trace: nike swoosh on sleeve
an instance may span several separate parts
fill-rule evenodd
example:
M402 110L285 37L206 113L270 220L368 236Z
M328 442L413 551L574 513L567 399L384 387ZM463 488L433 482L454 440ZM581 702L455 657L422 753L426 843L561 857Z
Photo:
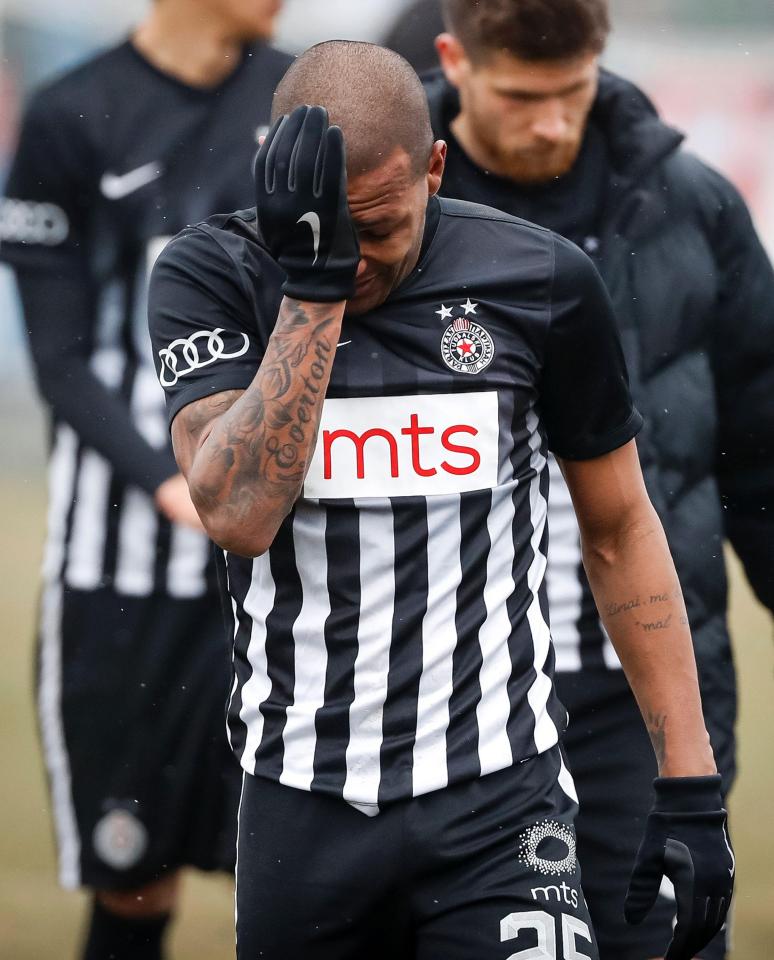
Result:
M110 172L104 173L100 180L100 191L105 198L112 200L120 199L132 193L159 178L163 172L161 166L158 162L154 161L121 175L117 175Z
M313 266L318 258L321 226L320 219L316 212L310 211L301 216L298 220L296 224L306 223L311 227L313 236L314 255Z

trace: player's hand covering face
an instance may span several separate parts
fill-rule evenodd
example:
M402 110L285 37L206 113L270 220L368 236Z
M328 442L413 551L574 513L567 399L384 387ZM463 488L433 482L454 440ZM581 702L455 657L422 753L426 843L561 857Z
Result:
M625 904L626 921L632 924L641 922L654 905L664 874L674 883L677 906L677 920L673 937L665 956L667 960L692 960L723 926L730 905L734 884L735 863L727 832L727 814L722 805L719 776L678 778L658 778L654 781L656 804L648 819L645 836L638 852Z
M329 126L327 112L321 107L302 106L277 120L258 151L255 163L255 177L258 225L270 252L288 276L282 288L286 296L310 302L336 302L346 300L352 295L360 256L357 237L349 212L343 135L339 126Z

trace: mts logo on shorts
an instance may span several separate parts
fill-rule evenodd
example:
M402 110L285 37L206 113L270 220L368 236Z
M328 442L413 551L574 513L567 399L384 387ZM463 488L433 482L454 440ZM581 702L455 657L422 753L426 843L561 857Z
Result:
M315 453L305 483L304 494L308 499L372 498L450 494L494 487L497 483L498 461L498 405L496 391L458 394L332 399L325 400Z

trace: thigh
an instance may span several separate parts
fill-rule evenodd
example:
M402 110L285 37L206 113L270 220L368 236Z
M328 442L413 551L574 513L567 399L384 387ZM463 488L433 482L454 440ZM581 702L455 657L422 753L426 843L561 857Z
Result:
M496 896L488 895L480 900L458 905L429 923L423 924L417 935L416 960L516 960L598 960L597 946L587 909L582 901L578 887L564 882L535 887L536 879L525 879L522 884L513 883L508 890ZM566 903L562 900L563 894L569 898Z
M385 813L371 819L338 799L315 795L245 774L240 806L236 898L237 957L241 960L287 960L290 956L312 960L361 960L365 957L388 960L405 955L408 915L402 907L396 881L399 871L399 831L395 818Z
M238 768L225 743L223 715L227 686L227 665L221 616L215 598L179 602L165 597L127 598L106 590L83 592L59 587L58 618L46 620L46 593L40 635L39 701L41 728L56 816L62 878L67 886L85 885L105 889L132 889L180 865L231 868L234 855Z
M415 894L417 960L490 960L598 960L596 941L581 885L581 874L576 855L574 819L577 810L571 781L564 768L558 747L548 753L501 773L489 775L463 789L444 791L449 796L427 797L420 823L424 822L428 848L426 856L429 864ZM433 820L438 827L427 829Z

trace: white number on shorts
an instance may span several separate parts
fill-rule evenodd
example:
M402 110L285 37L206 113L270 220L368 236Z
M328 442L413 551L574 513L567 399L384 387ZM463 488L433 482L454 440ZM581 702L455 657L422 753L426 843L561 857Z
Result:
M564 956L565 960L592 960L588 955L579 951L576 946L575 938L577 934L590 943L593 943L590 931L588 925L580 919L563 913L562 918L562 936Z
M520 931L524 929L535 929L538 942L536 947L523 950L511 955L507 960L557 960L556 949L556 933L553 917L544 911L531 911L533 912L512 913L501 921L501 942L516 939Z
M531 911L510 914L501 921L501 943L517 938L521 930L528 929L536 930L537 938L537 946L520 951L511 955L507 960L592 960L589 956L579 951L576 945L576 936L580 936L589 942L593 942L588 925L580 919L566 914L562 914L562 958L557 957L557 946L556 929L553 917L544 911Z

